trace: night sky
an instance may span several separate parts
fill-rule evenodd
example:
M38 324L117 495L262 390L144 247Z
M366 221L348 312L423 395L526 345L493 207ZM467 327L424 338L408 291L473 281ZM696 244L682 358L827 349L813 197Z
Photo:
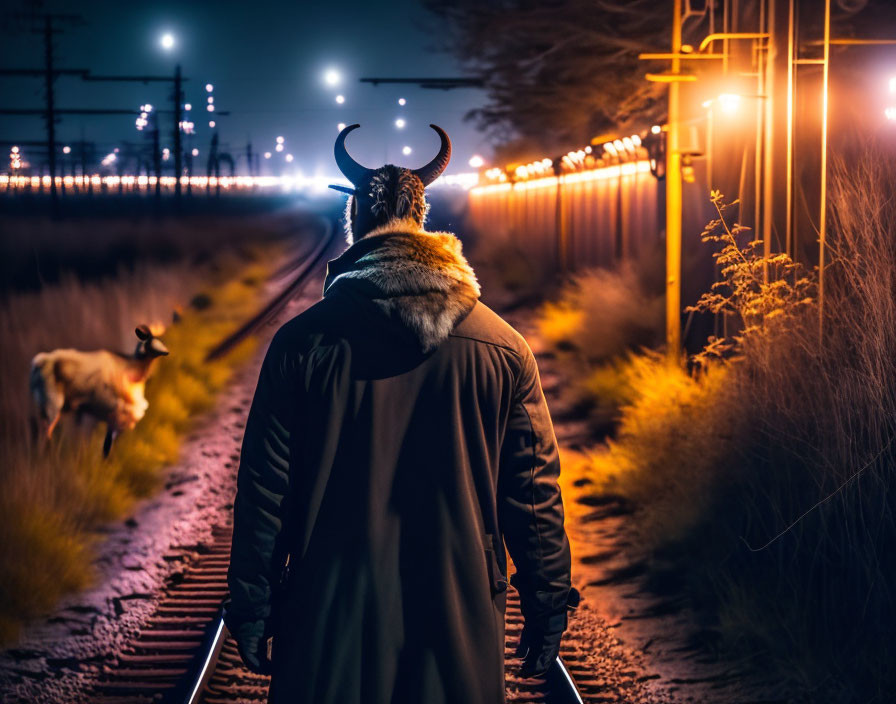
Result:
M262 160L262 173L280 174L286 152L295 156L292 166L307 174L336 174L331 151L339 122L363 124L347 143L352 154L363 164L376 167L385 161L413 167L422 165L436 153L439 140L428 126L431 121L445 128L454 142L454 157L448 172L470 171L467 161L475 153L489 154L486 142L462 116L485 99L477 90L434 91L411 86L359 84L361 76L417 77L462 75L452 56L438 50L440 39L432 33L436 22L412 0L399 0L387 3L331 2L307 3L283 0L172 2L133 3L121 0L94 0L85 2L4 3L4 14L35 6L55 12L78 13L85 19L81 26L68 26L55 40L58 67L85 68L96 74L173 74L175 64L180 63L185 77L185 102L191 103L196 132L185 145L199 149L199 161L203 166L212 132L208 125L205 85L212 82L216 108L232 114L216 118L223 150L243 154L249 137L256 152L273 151L271 161ZM169 109L171 88L165 83L86 83L75 77L60 77L55 84L58 107L138 108L143 102ZM57 128L59 144L82 139L96 142L104 154L123 141L149 141L149 133L136 131L135 116L65 116ZM30 32L28 22L3 20L0 32L0 65L5 68L43 67L43 37ZM3 107L42 108L44 104L43 79L0 77ZM45 139L43 118L0 116L0 137L4 142ZM323 83L324 70L338 68L343 80L335 89ZM164 114L161 147L171 146L170 114ZM162 50L160 36L172 32L177 42L171 51ZM285 136L285 151L278 155L274 150L276 136ZM393 121L404 116L407 126L399 131ZM345 104L336 104L335 95L344 94ZM414 150L407 157L401 153L405 145ZM399 96L408 99L405 107L397 105Z

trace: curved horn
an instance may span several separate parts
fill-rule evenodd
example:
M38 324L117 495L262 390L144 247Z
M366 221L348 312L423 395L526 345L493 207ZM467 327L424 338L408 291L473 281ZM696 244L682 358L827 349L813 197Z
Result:
M435 158L425 166L413 171L421 180L426 187L437 179L447 166L451 155L451 142L444 130L436 125L432 124L430 126L439 136L441 140L441 144L439 152Z
M359 124L354 124L346 127L339 133L334 146L334 155L338 167L345 177L355 186L357 186L364 182L366 176L371 170L364 167L354 160L348 153L345 146L345 140L348 134L360 126Z

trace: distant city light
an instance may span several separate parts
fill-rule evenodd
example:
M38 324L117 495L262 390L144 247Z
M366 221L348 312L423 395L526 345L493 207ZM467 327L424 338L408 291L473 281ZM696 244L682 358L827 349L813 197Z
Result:
M409 155L413 152L410 146L403 146L402 151L403 155Z
M335 99L336 103L341 104L345 103L345 98L344 96L340 94L335 97Z
M334 68L330 68L325 71L323 75L323 79L326 84L330 86L335 86L339 84L341 80L340 73Z
M213 104L208 104L207 107L207 111L210 112L214 112L215 108Z
M72 153L71 152L71 147L69 146L64 146L63 149L63 153L66 154Z
M398 104L401 106L405 106L406 104L406 99L404 98L399 98L398 100Z
M216 126L216 122L213 120L212 120L208 123L210 128L214 128Z
M345 129L347 123L341 122L337 125L338 132L339 130L340 132Z
M282 143L276 145L275 150L278 152L282 152L284 149L284 147Z
M276 139L276 143L279 144L283 144L284 142L285 141L283 136L278 136Z
M207 103L211 104L214 103L214 97L211 95L209 95L207 99Z
M402 129L406 126L406 121L402 118L399 118L395 120L395 125L398 129Z
M480 155L475 155L469 159L469 163L470 167L475 168L481 168L484 164L484 160Z
M153 106L148 103L143 106L142 107L143 111L148 113L152 111L153 110Z
M185 111L189 111L192 109L192 105L189 103L185 103L184 107Z
M165 32L160 38L160 43L161 47L165 50L170 50L174 47L175 43L175 37L169 32Z
M207 83L205 87L206 91L210 93L211 92L213 91L213 86L211 83Z
M191 153L194 157L199 155L199 151L198 148L193 148Z
M273 154L269 151L265 152L264 153L264 158L266 159L270 159L272 155Z
M285 160L288 162L292 162L294 159L293 155L291 154L286 154L285 156Z

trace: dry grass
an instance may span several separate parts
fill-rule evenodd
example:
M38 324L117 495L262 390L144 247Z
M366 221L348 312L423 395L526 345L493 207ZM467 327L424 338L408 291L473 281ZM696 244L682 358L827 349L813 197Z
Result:
M567 401L587 412L594 430L602 434L611 431L618 419L619 409L629 398L625 360L631 352L659 344L663 323L664 302L662 296L653 293L649 261L625 264L616 270L594 269L574 277L563 288L558 299L542 306L537 317L539 335L565 368L570 381L564 389Z
M654 565L672 566L695 600L715 611L718 627L731 651L758 659L795 683L814 702L885 702L896 689L892 635L896 619L896 440L896 244L890 226L896 219L896 171L869 157L847 170L842 164L834 171L832 195L834 262L828 270L824 334L820 339L815 306L799 306L785 315L773 316L742 339L739 360L707 368L696 378L656 357L633 358L624 370L632 400L624 409L618 437L605 453L592 459L596 477L611 479L639 504L637 529Z
M251 248L243 248L239 256L226 253L200 268L184 263L165 266L143 265L107 280L85 284L72 277L36 293L13 294L0 304L0 333L4 340L4 353L0 367L0 630L0 643L13 641L22 623L49 610L61 595L89 584L93 530L101 523L123 515L137 499L157 489L163 467L177 460L181 437L197 414L208 408L234 368L250 355L255 341L247 340L222 359L207 365L203 356L224 336L257 309L268 268ZM179 321L169 326L163 337L172 354L160 360L145 389L150 409L134 431L121 434L108 461L101 461L102 428L77 428L73 418L64 417L51 444L33 435L27 377L30 359L37 351L67 346L88 349L104 347L131 352L137 341L132 330L138 322L171 321L175 307L184 309ZM202 305L188 305L202 285Z

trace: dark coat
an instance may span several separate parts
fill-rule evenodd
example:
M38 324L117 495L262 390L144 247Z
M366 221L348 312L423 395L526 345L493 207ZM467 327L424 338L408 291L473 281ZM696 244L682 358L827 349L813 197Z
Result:
M232 632L254 620L263 621L274 638L271 701L309 704L496 703L504 701L504 616L507 566L504 543L513 560L527 624L565 624L565 606L570 584L570 557L557 478L560 471L555 437L532 353L522 337L478 299L479 287L454 235L424 232L405 221L370 233L329 264L323 299L277 331L265 359L243 441L229 582L232 600L227 619ZM281 581L285 555L289 556L288 573Z

